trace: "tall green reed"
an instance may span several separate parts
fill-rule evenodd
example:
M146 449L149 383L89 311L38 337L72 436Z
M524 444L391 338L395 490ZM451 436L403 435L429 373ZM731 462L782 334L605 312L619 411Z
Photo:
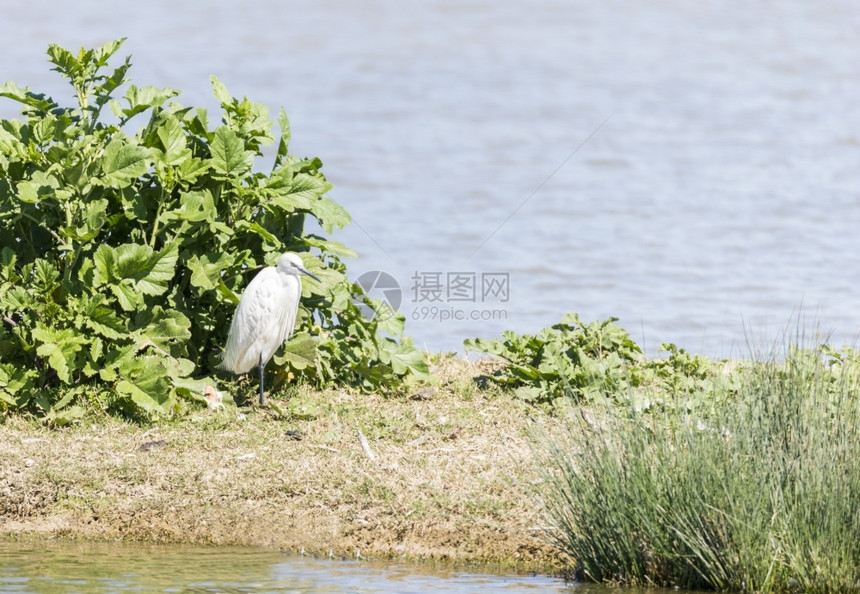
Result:
M577 577L588 580L725 590L835 592L859 589L860 579L860 356L852 348L837 352L824 347L812 350L790 347L782 358L760 360L726 373L726 382L713 382L710 407L697 407L692 414L685 406L669 406L647 413L617 407L572 417L566 439L539 438L539 452L548 471L540 492L555 544L575 560ZM689 394L662 395L666 401L688 402Z

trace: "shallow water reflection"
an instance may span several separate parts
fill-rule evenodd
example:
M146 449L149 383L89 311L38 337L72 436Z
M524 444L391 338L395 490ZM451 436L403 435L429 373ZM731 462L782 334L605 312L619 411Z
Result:
M543 576L526 576L493 574L481 568L471 572L438 565L329 560L290 555L266 549L243 547L200 547L117 542L94 542L54 539L50 540L0 540L0 591L5 592L403 592L463 592L467 591L542 592L589 591L593 589L566 584L561 579Z

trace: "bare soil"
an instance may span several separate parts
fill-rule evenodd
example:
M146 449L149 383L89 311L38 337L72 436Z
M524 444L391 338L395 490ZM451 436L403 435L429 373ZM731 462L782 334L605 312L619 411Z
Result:
M558 421L498 390L477 387L484 364L448 359L437 365L438 385L394 398L338 391L319 392L297 389L272 399L270 408L238 408L229 401L221 409L198 411L178 419L141 427L106 417L62 429L48 429L36 421L9 416L0 423L0 534L26 534L204 544L257 545L292 551L343 557L426 559L489 563L528 570L553 570L563 561L546 540L546 529L532 494L542 475L533 458L530 430L536 424L549 431Z

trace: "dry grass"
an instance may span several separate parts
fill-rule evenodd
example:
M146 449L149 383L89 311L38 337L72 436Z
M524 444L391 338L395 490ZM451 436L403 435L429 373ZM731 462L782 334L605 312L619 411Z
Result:
M440 384L407 397L390 398L344 392L295 391L288 399L274 402L280 411L226 408L144 428L111 420L52 431L22 419L8 418L0 427L0 532L171 542L261 545L316 554L489 562L528 568L550 568L559 562L556 552L544 543L541 521L523 486L542 478L532 459L528 429L534 423L552 427L554 420L496 390L478 388L475 381L487 364L441 357L434 370ZM373 460L357 439L359 430L366 436ZM287 433L299 431L300 440Z

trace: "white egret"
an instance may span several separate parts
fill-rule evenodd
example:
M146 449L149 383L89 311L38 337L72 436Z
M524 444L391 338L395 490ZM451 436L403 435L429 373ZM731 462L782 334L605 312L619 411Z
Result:
M255 365L259 366L260 405L265 403L263 374L265 365L294 329L301 292L300 272L320 282L317 277L305 269L299 255L286 253L280 256L276 266L266 267L257 274L247 286L236 309L228 335L227 343L222 357L221 368L239 374L249 372Z

